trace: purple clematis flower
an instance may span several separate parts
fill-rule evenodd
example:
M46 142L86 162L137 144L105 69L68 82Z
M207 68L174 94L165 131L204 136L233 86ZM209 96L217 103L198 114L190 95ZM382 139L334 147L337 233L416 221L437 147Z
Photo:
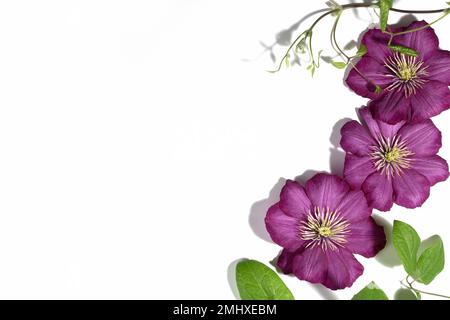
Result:
M405 120L413 122L419 122L439 114L450 107L450 91L448 87L450 83L450 51L439 50L439 41L432 27L427 28L411 33L395 36L392 44L413 49L419 53L417 57L393 51L388 46L390 36L378 29L371 29L364 34L361 43L367 47L367 52L350 72L346 80L349 87L358 94L373 100L369 105L371 112L376 119L392 124ZM415 21L405 28L389 28L389 32L399 32L423 27L428 24L424 21ZM381 88L381 92L376 93L375 86Z
M353 283L363 272L363 266L355 259L354 254L359 254L365 257L373 257L385 246L386 240L383 228L377 225L371 216L372 211L362 191L353 191L346 182L337 176L326 174L317 174L307 182L304 188L295 181L287 181L280 194L280 201L269 209L265 220L267 229L273 241L284 248L282 253L278 260L278 266L286 273L293 273L300 279L315 283L320 283L333 290L350 287Z
M421 206L429 196L431 186L445 180L449 177L449 168L447 162L436 154L441 146L441 133L430 119L414 124L402 121L395 125L388 124L373 118L368 108L364 107L358 111L365 125L364 127L356 121L350 121L341 128L341 146L346 152L344 171L344 176L353 189L362 189L366 195L369 205L382 211L388 211L394 203L407 208L413 208Z

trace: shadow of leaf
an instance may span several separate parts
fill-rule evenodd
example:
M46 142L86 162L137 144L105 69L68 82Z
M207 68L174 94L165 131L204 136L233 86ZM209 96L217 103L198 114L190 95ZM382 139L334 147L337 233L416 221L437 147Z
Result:
M233 294L237 300L240 300L240 296L236 281L236 267L239 262L246 260L246 259L241 258L243 259L238 259L234 261L228 266L227 271L227 275L228 283Z

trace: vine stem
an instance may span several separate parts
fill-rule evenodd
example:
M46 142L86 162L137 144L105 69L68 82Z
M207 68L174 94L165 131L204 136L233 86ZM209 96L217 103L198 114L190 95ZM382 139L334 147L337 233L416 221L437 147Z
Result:
M410 278L410 276L408 275L405 280L407 284L406 286L403 282L403 280L401 283L408 288L413 291L416 292L423 294L439 297L443 298L450 299L450 296L448 296L440 294L433 293L417 289L413 287L413 282L414 284L415 280L411 281L409 280Z
M309 29L300 34L291 44L288 48L285 54L281 60L279 64L277 69L269 72L278 72L281 68L284 61L289 57L289 53L300 40L304 37L306 38L309 37L309 50L311 54L312 51L312 31L317 24L324 18L332 14L340 13L345 10L349 9L366 8L375 8L378 6L374 3L354 3L350 4L346 4L342 5L338 8L330 10L324 13L315 20L312 24ZM401 13L424 14L445 13L442 17L437 20L432 23L434 23L442 19L450 13L450 8L439 9L433 10L410 10L394 8L390 8L390 11ZM312 54L311 55L312 63L316 66L314 55ZM397 34L388 33L393 37ZM405 33L412 32L409 31Z

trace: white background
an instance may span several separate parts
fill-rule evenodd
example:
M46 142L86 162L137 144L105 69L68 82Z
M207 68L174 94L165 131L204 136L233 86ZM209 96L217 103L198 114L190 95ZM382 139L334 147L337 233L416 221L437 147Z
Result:
M296 23L307 14L324 6L322 1L277 0L217 1L208 0L124 1L107 0L0 1L0 298L41 298L234 299L229 280L236 258L253 258L268 264L281 249L269 241L263 226L264 211L276 200L284 178L309 178L316 171L340 172L343 158L336 146L342 119L355 117L355 109L366 102L342 84L343 72L324 63L313 80L303 68L296 67L274 75L264 71L275 66L262 43L271 48L277 60L282 54L289 35L294 36L312 22L310 18L296 29ZM351 289L331 292L289 276L282 276L298 299L347 299L373 279L393 298L404 273L388 248L379 258L369 260L359 257L366 270ZM430 200L420 209L408 210L398 207L378 218L387 226L396 218L413 224L424 239L438 233L450 249L448 196L450 181L433 187ZM347 11L338 31L342 45L356 38L377 17L369 10ZM442 156L450 160L450 111L434 119L444 136ZM327 37L333 20L327 19L317 30L316 49L325 49L324 56L332 53ZM445 1L409 1L397 1L396 8L445 8ZM450 266L426 289L450 294ZM448 19L435 26L443 48L450 48ZM392 22L396 22L400 15L392 15Z

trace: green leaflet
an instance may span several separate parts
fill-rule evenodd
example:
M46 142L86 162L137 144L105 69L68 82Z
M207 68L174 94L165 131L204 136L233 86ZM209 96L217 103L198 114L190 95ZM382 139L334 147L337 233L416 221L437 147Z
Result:
M361 44L356 53L356 56L360 57L364 56L367 52L367 47L363 44Z
M291 292L280 278L274 271L263 264L255 260L245 260L238 263L236 269L236 280L238 289L242 300L294 300L294 297Z
M393 245L403 265L406 272L417 281L426 284L431 283L438 274L443 270L445 262L445 258L443 242L439 236L434 236L435 241L425 249L418 258L418 252L421 241L419 236L412 226L395 219L393 229Z
M403 265L405 270L409 275L414 276L417 266L417 255L418 251L421 241L419 236L415 230L409 225L401 221L395 220L393 226L393 244L396 251Z
M389 12L393 4L393 0L380 0L378 4L380 9L380 27L382 31L385 31L387 27Z
M331 64L338 69L343 69L348 65L344 62L341 62L331 61Z
M419 53L417 51L407 47L405 47L398 45L389 45L389 47L392 51L401 53L407 55L415 57L417 57Z
M373 281L368 284L368 285L355 295L353 296L352 300L389 300L383 290L381 290Z
M436 276L443 270L445 262L444 250L443 243L440 237L437 235L437 240L430 246L421 254L417 263L417 276L416 280L422 283L427 284L431 283Z

